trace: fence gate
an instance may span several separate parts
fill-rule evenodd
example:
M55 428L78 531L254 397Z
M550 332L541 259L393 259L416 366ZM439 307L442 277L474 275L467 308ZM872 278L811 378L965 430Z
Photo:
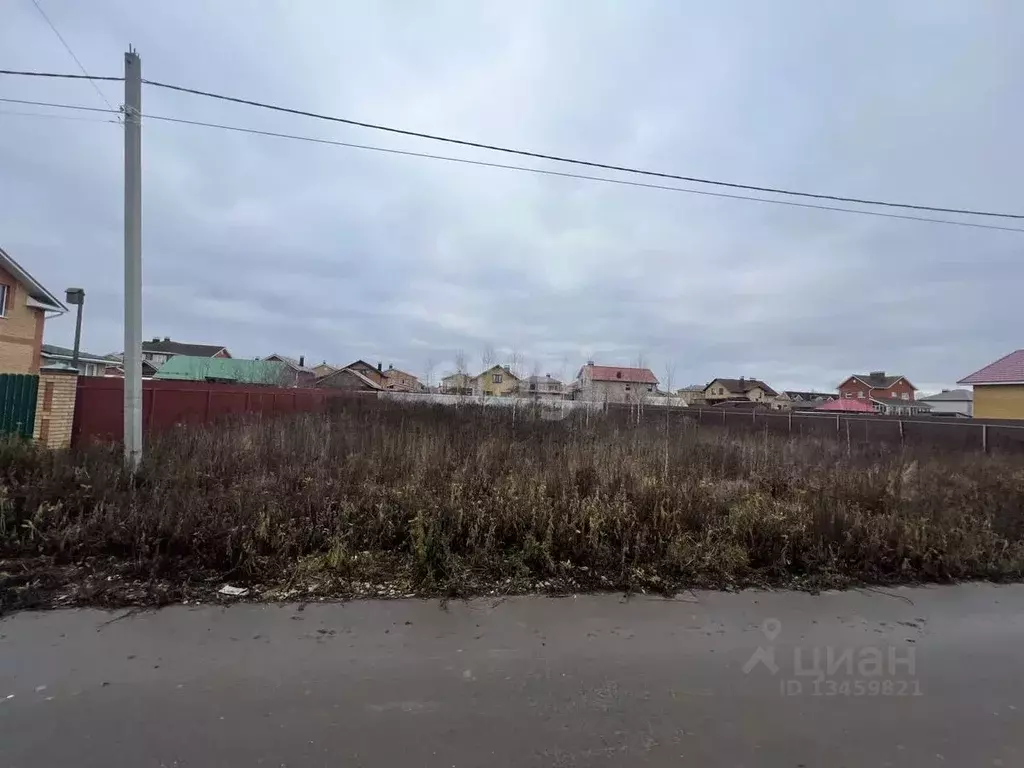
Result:
M19 374L0 374L0 436L17 435L30 439L33 435L39 377L35 375Z

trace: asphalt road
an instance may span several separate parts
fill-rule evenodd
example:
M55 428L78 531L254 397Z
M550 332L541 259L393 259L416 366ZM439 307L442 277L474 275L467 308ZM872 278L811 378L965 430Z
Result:
M875 593L699 593L672 600L642 597L521 598L454 603L409 600L300 605L183 606L129 616L86 610L18 614L0 621L0 766L333 766L668 766L790 768L913 766L1024 767L1024 586L969 585Z

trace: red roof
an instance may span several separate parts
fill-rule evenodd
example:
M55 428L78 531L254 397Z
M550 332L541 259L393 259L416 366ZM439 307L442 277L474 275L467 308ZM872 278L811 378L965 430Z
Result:
M589 371L591 380L600 381L622 381L630 383L658 384L658 380L651 370L647 368L638 368L595 365L588 365L583 367Z
M1017 350L960 380L958 384L979 384L1024 382L1024 350Z
M814 409L816 411L837 411L874 413L874 409L867 401L858 399L848 398L840 398L821 405Z

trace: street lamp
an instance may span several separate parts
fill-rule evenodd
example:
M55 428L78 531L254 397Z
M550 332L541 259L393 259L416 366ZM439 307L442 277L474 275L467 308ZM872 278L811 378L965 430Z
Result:
M66 291L66 300L69 305L76 305L77 309L76 328L75 332L72 363L72 367L78 369L82 315L85 294L84 289L78 288L68 288Z

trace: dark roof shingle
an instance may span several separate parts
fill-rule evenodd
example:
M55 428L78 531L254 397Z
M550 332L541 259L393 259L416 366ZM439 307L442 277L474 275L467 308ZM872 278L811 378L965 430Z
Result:
M210 357L227 348L222 345L216 345L185 343L173 341L169 338L157 339L142 342L142 350L146 352L162 354L181 355L201 357Z
M775 391L763 381L753 378L735 379L717 378L712 383L717 382L721 383L728 391L735 393L745 393L756 387L760 387L767 395L772 396L778 395Z

